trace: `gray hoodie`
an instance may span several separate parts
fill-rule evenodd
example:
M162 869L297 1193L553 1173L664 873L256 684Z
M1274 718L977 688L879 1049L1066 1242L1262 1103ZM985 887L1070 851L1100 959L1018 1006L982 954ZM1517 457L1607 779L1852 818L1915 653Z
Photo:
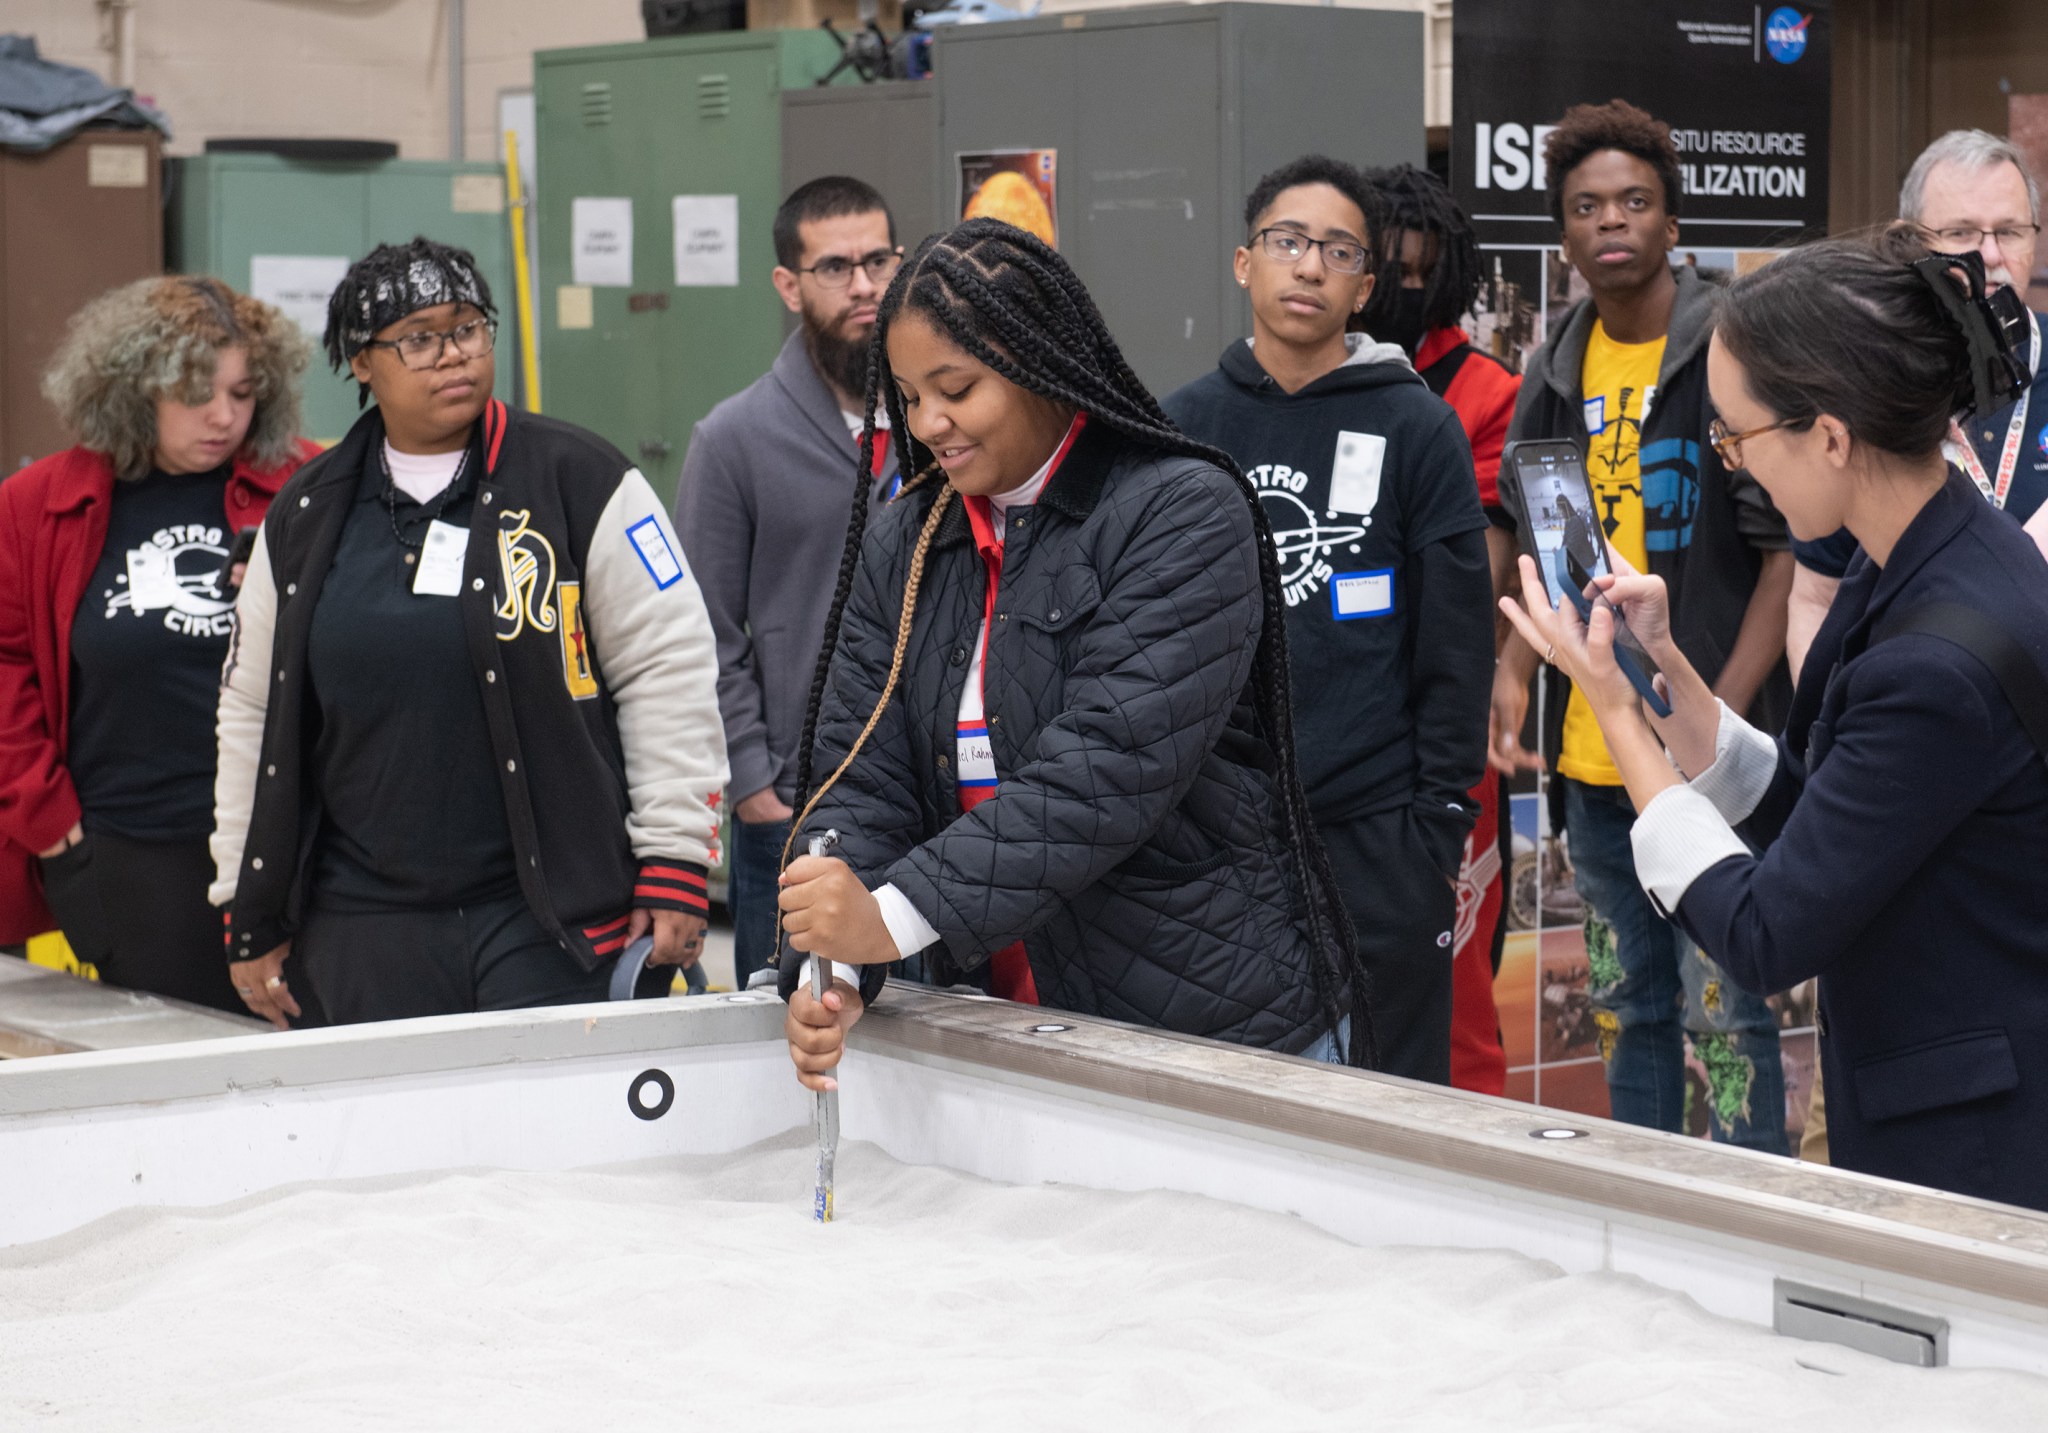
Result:
M816 370L799 331L788 338L768 374L715 407L695 428L682 466L674 524L712 619L719 663L718 694L731 768L730 797L735 802L772 787L785 802L793 799L802 722L847 531L858 450L835 396ZM894 472L893 449L882 471Z

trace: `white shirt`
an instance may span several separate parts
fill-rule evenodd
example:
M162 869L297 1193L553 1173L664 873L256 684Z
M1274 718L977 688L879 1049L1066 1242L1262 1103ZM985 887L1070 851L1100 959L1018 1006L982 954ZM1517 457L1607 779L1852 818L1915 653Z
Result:
M384 457L394 485L414 501L424 504L443 492L454 481L466 455L465 448L439 454L410 454L395 450L387 439L384 444Z
M873 892L885 924L901 958L907 958L940 939L939 934L893 884L884 884ZM992 526L999 540L1005 536L1007 511L1014 507L1034 505L1049 482L1055 462L1070 445L1065 439L1029 481L1006 493L989 496ZM958 718L961 723L979 723L985 712L982 685L988 626L986 613L975 645L973 661L964 684ZM858 989L860 968L842 965L831 973L834 978L843 979ZM810 967L807 960L801 980L808 987Z

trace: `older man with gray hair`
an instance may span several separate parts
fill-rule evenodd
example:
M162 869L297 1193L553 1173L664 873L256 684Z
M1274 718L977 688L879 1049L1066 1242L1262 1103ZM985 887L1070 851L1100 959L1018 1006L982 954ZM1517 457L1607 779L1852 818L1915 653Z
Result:
M1913 163L1901 187L1898 217L1919 227L1931 249L1951 254L1975 250L1982 257L1990 288L2011 287L2024 301L2033 272L2042 218L2039 188L2021 152L2006 139L1979 129L1949 131L1929 145ZM1953 424L1945 450L1950 460L1972 478L1986 499L2016 518L2048 553L2048 367L2041 315L2029 312L2028 350L2021 355L2034 379L2014 402L1994 413L1969 415ZM1799 557L1790 604L1787 644L1795 675L1856 547L1846 530L1823 542L1794 545Z

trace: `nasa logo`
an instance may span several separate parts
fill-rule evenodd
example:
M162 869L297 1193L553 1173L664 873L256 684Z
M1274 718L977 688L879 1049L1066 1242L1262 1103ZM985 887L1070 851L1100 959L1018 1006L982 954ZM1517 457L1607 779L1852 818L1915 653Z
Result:
M1776 62L1789 65L1797 61L1807 49L1808 27L1813 15L1801 16L1794 8L1787 6L1773 10L1767 19L1765 29L1766 50Z

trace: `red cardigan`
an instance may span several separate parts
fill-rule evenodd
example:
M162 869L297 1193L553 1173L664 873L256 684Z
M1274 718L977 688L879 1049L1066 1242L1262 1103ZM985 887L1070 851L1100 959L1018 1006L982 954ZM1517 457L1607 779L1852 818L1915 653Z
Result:
M17 943L54 926L43 897L35 853L56 845L80 819L81 809L65 761L68 738L71 626L107 537L114 473L105 455L74 447L31 464L0 482L0 943ZM302 439L295 454L273 469L257 470L238 457L223 492L226 522L235 533L260 523L274 495L295 469L319 449Z

